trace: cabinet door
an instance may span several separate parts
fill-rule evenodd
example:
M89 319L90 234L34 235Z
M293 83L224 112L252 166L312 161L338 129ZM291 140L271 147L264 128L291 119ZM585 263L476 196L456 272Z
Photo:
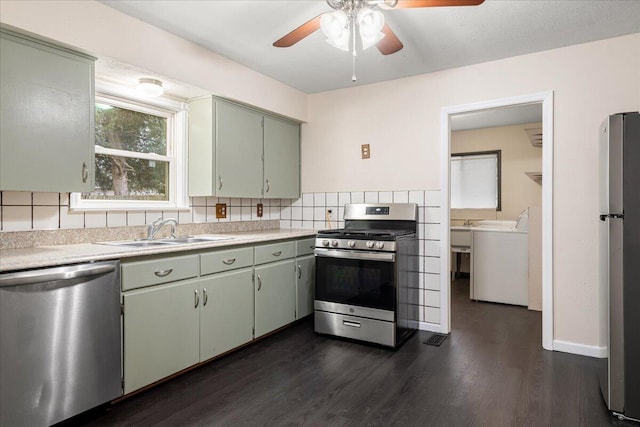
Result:
M199 305L202 304L198 280L196 279L124 293L124 364L125 394L131 392L197 363L199 359Z
M294 321L296 300L294 267L296 261L292 259L284 261L267 264L255 268L255 336L259 337Z
M91 191L93 179L94 125L94 64L92 59L2 31L0 41L0 98L2 103L0 110L0 190L18 190L52 192L68 192Z
M204 361L248 342L253 338L254 315L253 268L249 268L226 273L215 274L201 279L201 286L203 299L200 314L200 361Z
M300 194L300 124L265 116L264 121L264 198L298 198Z
M296 313L296 320L307 316L313 313L315 274L315 257L311 255L296 259L297 278L296 285L296 294L297 298Z
M217 196L238 197L251 197L258 198L262 197L262 186L263 166L262 155L263 139L262 116L254 111L223 102L216 101L216 144Z

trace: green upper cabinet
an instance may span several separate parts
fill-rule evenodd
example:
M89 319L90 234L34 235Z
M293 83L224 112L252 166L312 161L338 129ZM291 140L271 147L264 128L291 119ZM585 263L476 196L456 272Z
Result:
M299 172L300 143L299 124L271 117L256 110L212 97L190 101L189 124L189 196L211 196L257 198L299 198L300 177Z
M94 58L87 55L12 31L6 28L0 28L0 190L55 192L72 192L91 191L93 186L94 147Z
M218 177L217 188L217 196L256 198L262 197L262 186L263 164L262 160L263 140L262 116L254 111L223 102L216 102L216 168Z
M264 116L264 198L298 198L300 194L300 128L299 124L272 117Z

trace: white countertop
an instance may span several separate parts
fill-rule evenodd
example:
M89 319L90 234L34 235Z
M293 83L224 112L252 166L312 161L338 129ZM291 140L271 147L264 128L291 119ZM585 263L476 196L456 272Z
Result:
M159 254L166 254L197 250L255 244L277 240L292 239L315 236L316 231L311 229L274 229L272 230L226 233L216 233L216 235L232 237L232 239L175 245L165 245L141 248L137 247L115 246L93 243L67 245L47 246L19 249L0 249L0 272L33 268L45 267L94 261L120 259Z
M452 230L463 231L486 232L500 232L515 233L519 233L526 234L528 230L517 230L513 227L493 226L451 226L450 229Z

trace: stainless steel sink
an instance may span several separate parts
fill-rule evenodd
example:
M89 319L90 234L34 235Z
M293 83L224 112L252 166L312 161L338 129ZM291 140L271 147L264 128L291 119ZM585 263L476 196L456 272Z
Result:
M168 238L153 240L134 240L118 241L98 242L98 244L117 246L140 247L154 247L189 244L219 241L234 239L230 236L202 235L204 236L189 236L173 238Z
M229 240L233 237L221 236L188 236L186 237L171 238L159 240L165 243L174 244L179 244L198 243L214 241Z

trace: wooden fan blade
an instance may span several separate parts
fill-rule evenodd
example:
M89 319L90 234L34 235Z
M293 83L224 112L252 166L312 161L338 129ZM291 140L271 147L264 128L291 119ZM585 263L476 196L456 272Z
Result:
M295 29L278 40L272 44L277 47L289 47L316 31L320 28L320 19L322 15L318 15Z
M385 24L381 31L385 34L385 37L380 40L376 45L377 49L384 55L392 54L402 49L403 45L401 42L387 24Z
M465 6L474 6L482 4L485 0L399 0L396 6L390 9L414 8L433 7Z

